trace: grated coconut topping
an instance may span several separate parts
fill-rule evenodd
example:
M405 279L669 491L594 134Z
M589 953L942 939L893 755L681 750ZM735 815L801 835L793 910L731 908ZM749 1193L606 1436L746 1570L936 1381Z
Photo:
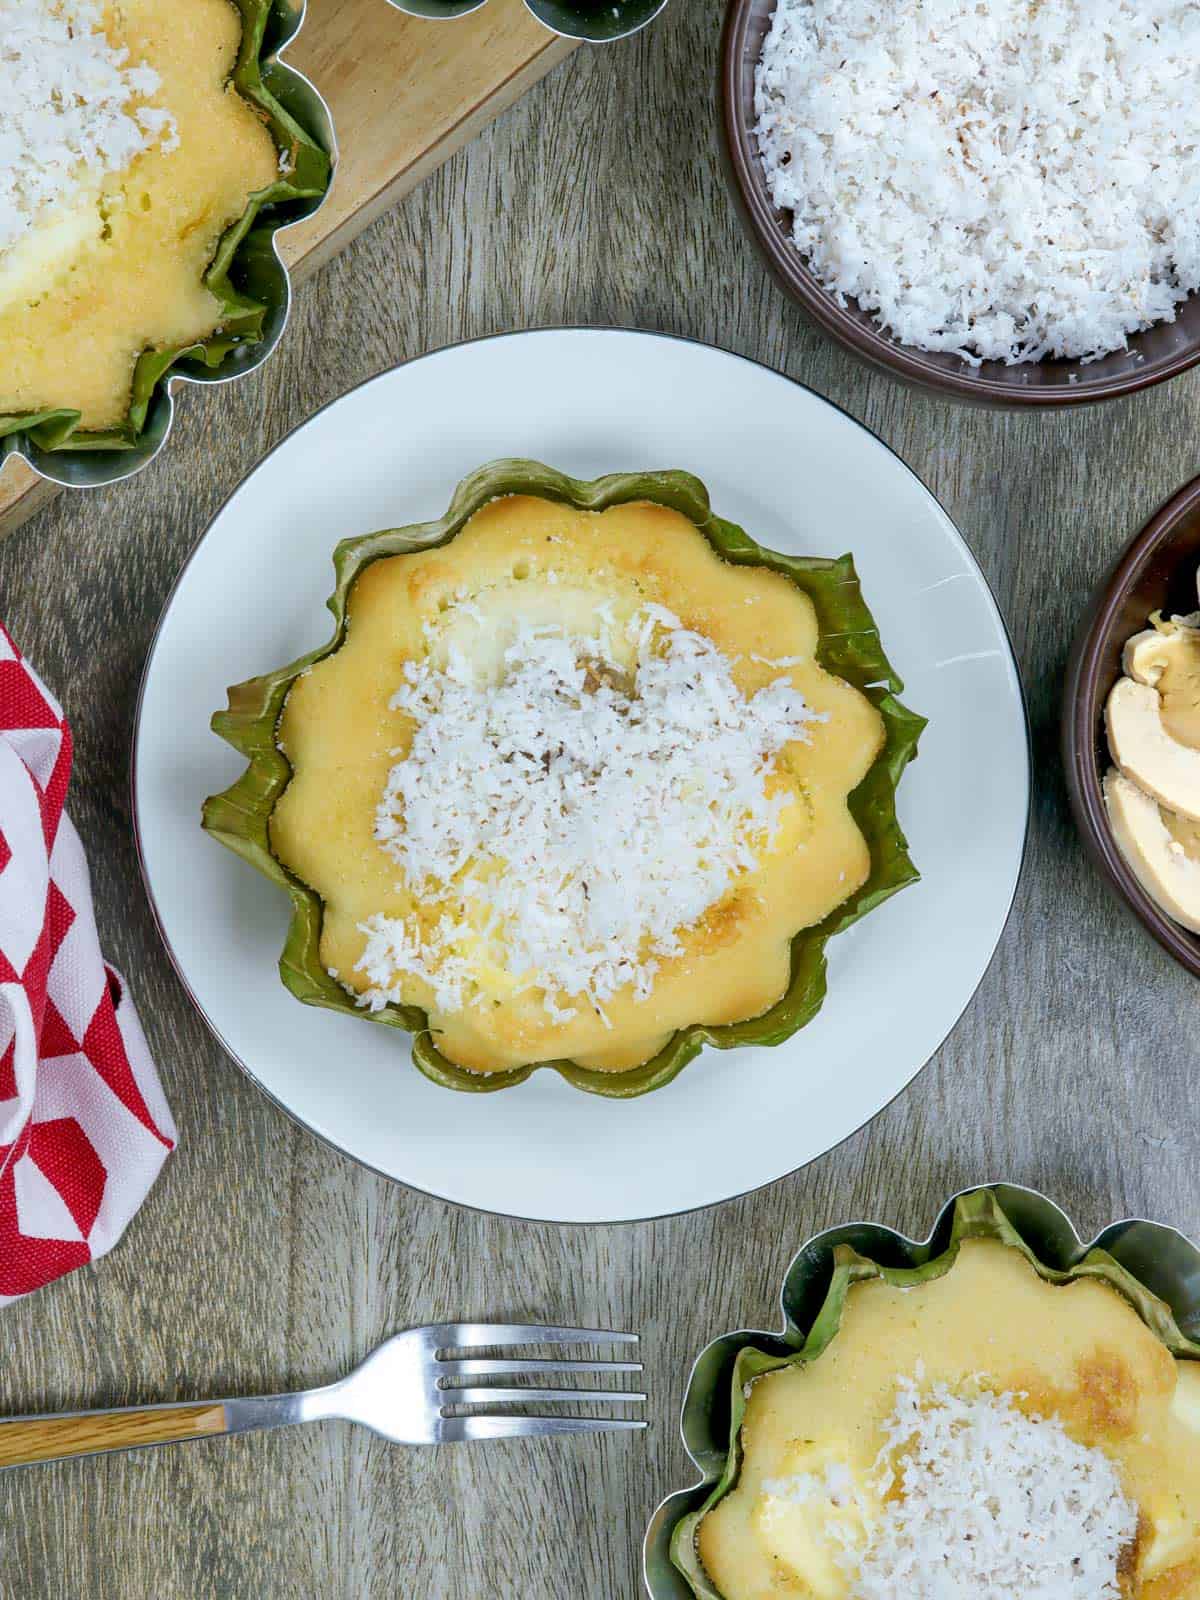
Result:
M756 74L757 136L770 195L793 216L792 238L821 282L840 301L851 296L900 342L926 350L1019 363L1054 356L1090 359L1125 347L1128 334L1174 317L1177 304L1200 285L1200 6L1186 0L779 0Z
M660 606L644 606L624 628L635 661L630 672L614 665L609 620L595 638L569 636L560 626L520 624L505 654L499 683L451 646L445 668L410 661L392 703L417 723L408 754L392 768L376 816L375 836L400 866L404 885L418 901L440 901L438 918L372 916L361 926L368 939L360 967L372 985L362 1000L374 1009L401 997L401 979L415 975L433 986L439 1011L485 1001L477 980L489 973L489 993L542 989L546 1008L557 1021L576 1015L575 998L596 1008L630 984L640 1000L648 995L660 959L680 951L679 931L697 922L757 860L773 837L787 796L767 794L777 754L819 718L784 677L745 698L717 646Z
M175 122L168 111L135 103L152 97L162 85L157 72L145 65L129 65L127 49L111 47L103 30L103 7L95 0L0 0L0 253L14 246L48 210L69 198L83 186L126 168L136 156L159 142L168 151L179 142Z
M1069 1436L1058 1419L1025 1415L1012 1393L960 1395L940 1383L923 1396L915 1380L899 1382L895 1406L883 1429L888 1439L871 1486L884 1505L872 1511L843 1464L764 1484L767 1492L782 1500L829 1505L827 1529L849 1581L853 1600L1015 1600L1121 1600L1119 1560L1137 1536L1138 1508L1127 1498L1114 1463L1102 1450L1081 1445ZM837 1512L854 1502L860 1515L855 1524Z

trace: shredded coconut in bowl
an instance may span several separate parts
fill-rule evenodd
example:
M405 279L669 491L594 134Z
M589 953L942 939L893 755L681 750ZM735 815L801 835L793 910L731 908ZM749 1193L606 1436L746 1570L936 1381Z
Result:
M1175 318L1177 304L1200 286L1200 7L1195 0L779 0L756 74L756 135L773 203L792 214L792 239L821 283L840 303L851 296L901 343L979 361L1032 362L1047 356L1091 360L1126 347L1129 334Z

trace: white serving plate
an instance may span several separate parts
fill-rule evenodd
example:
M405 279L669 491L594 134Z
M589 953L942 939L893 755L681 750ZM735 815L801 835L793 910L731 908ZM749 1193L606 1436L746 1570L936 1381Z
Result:
M565 329L503 335L441 350L377 376L307 421L251 472L218 514L179 577L150 651L138 714L133 765L135 816L145 880L163 937L184 983L224 1047L265 1092L302 1124L364 1164L430 1194L488 1211L561 1222L616 1222L673 1213L726 1200L792 1172L854 1132L903 1089L942 1042L976 991L1003 930L1020 872L1029 807L1028 734L1021 687L1003 621L974 559L945 512L899 458L858 423L810 391L749 360L678 338L624 330ZM200 803L235 778L244 763L208 729L229 685L286 662L330 636L331 551L340 538L440 516L458 479L489 458L531 456L584 479L623 469L686 468L707 483L715 510L771 548L833 557L850 549L909 705L930 718L919 758L902 779L898 810L923 878L829 944L829 996L815 1021L776 1049L707 1050L668 1086L628 1102L588 1096L547 1071L498 1094L468 1095L436 1087L411 1066L406 1035L300 1004L281 986L276 965L290 912L288 899L200 830Z

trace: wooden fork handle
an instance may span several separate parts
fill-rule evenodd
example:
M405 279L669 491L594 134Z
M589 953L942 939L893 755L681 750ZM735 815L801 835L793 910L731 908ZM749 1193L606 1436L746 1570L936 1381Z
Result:
M196 1405L166 1405L41 1417L0 1418L0 1468L4 1468L142 1446L162 1444L223 1434L230 1431L225 1402Z

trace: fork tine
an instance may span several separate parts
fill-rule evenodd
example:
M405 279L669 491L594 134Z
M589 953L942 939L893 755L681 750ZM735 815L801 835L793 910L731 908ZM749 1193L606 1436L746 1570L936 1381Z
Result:
M551 1344L636 1343L640 1337L636 1334L607 1330L569 1328L545 1325L518 1325L461 1323L444 1325L448 1344L456 1348L467 1348L529 1344Z
M440 1390L444 1405L470 1405L496 1403L613 1401L639 1403L647 1398L644 1393L624 1390L576 1390L551 1388L480 1386L476 1387L447 1387Z
M636 1431L646 1428L645 1420L604 1419L536 1416L525 1417L473 1415L464 1417L444 1418L436 1425L436 1436L439 1442L466 1442L519 1437L540 1437L554 1434L595 1433L610 1431Z
M544 1360L515 1358L464 1358L438 1361L436 1365L440 1376L472 1376L489 1374L500 1375L539 1372L608 1373L640 1372L643 1368L641 1362Z

